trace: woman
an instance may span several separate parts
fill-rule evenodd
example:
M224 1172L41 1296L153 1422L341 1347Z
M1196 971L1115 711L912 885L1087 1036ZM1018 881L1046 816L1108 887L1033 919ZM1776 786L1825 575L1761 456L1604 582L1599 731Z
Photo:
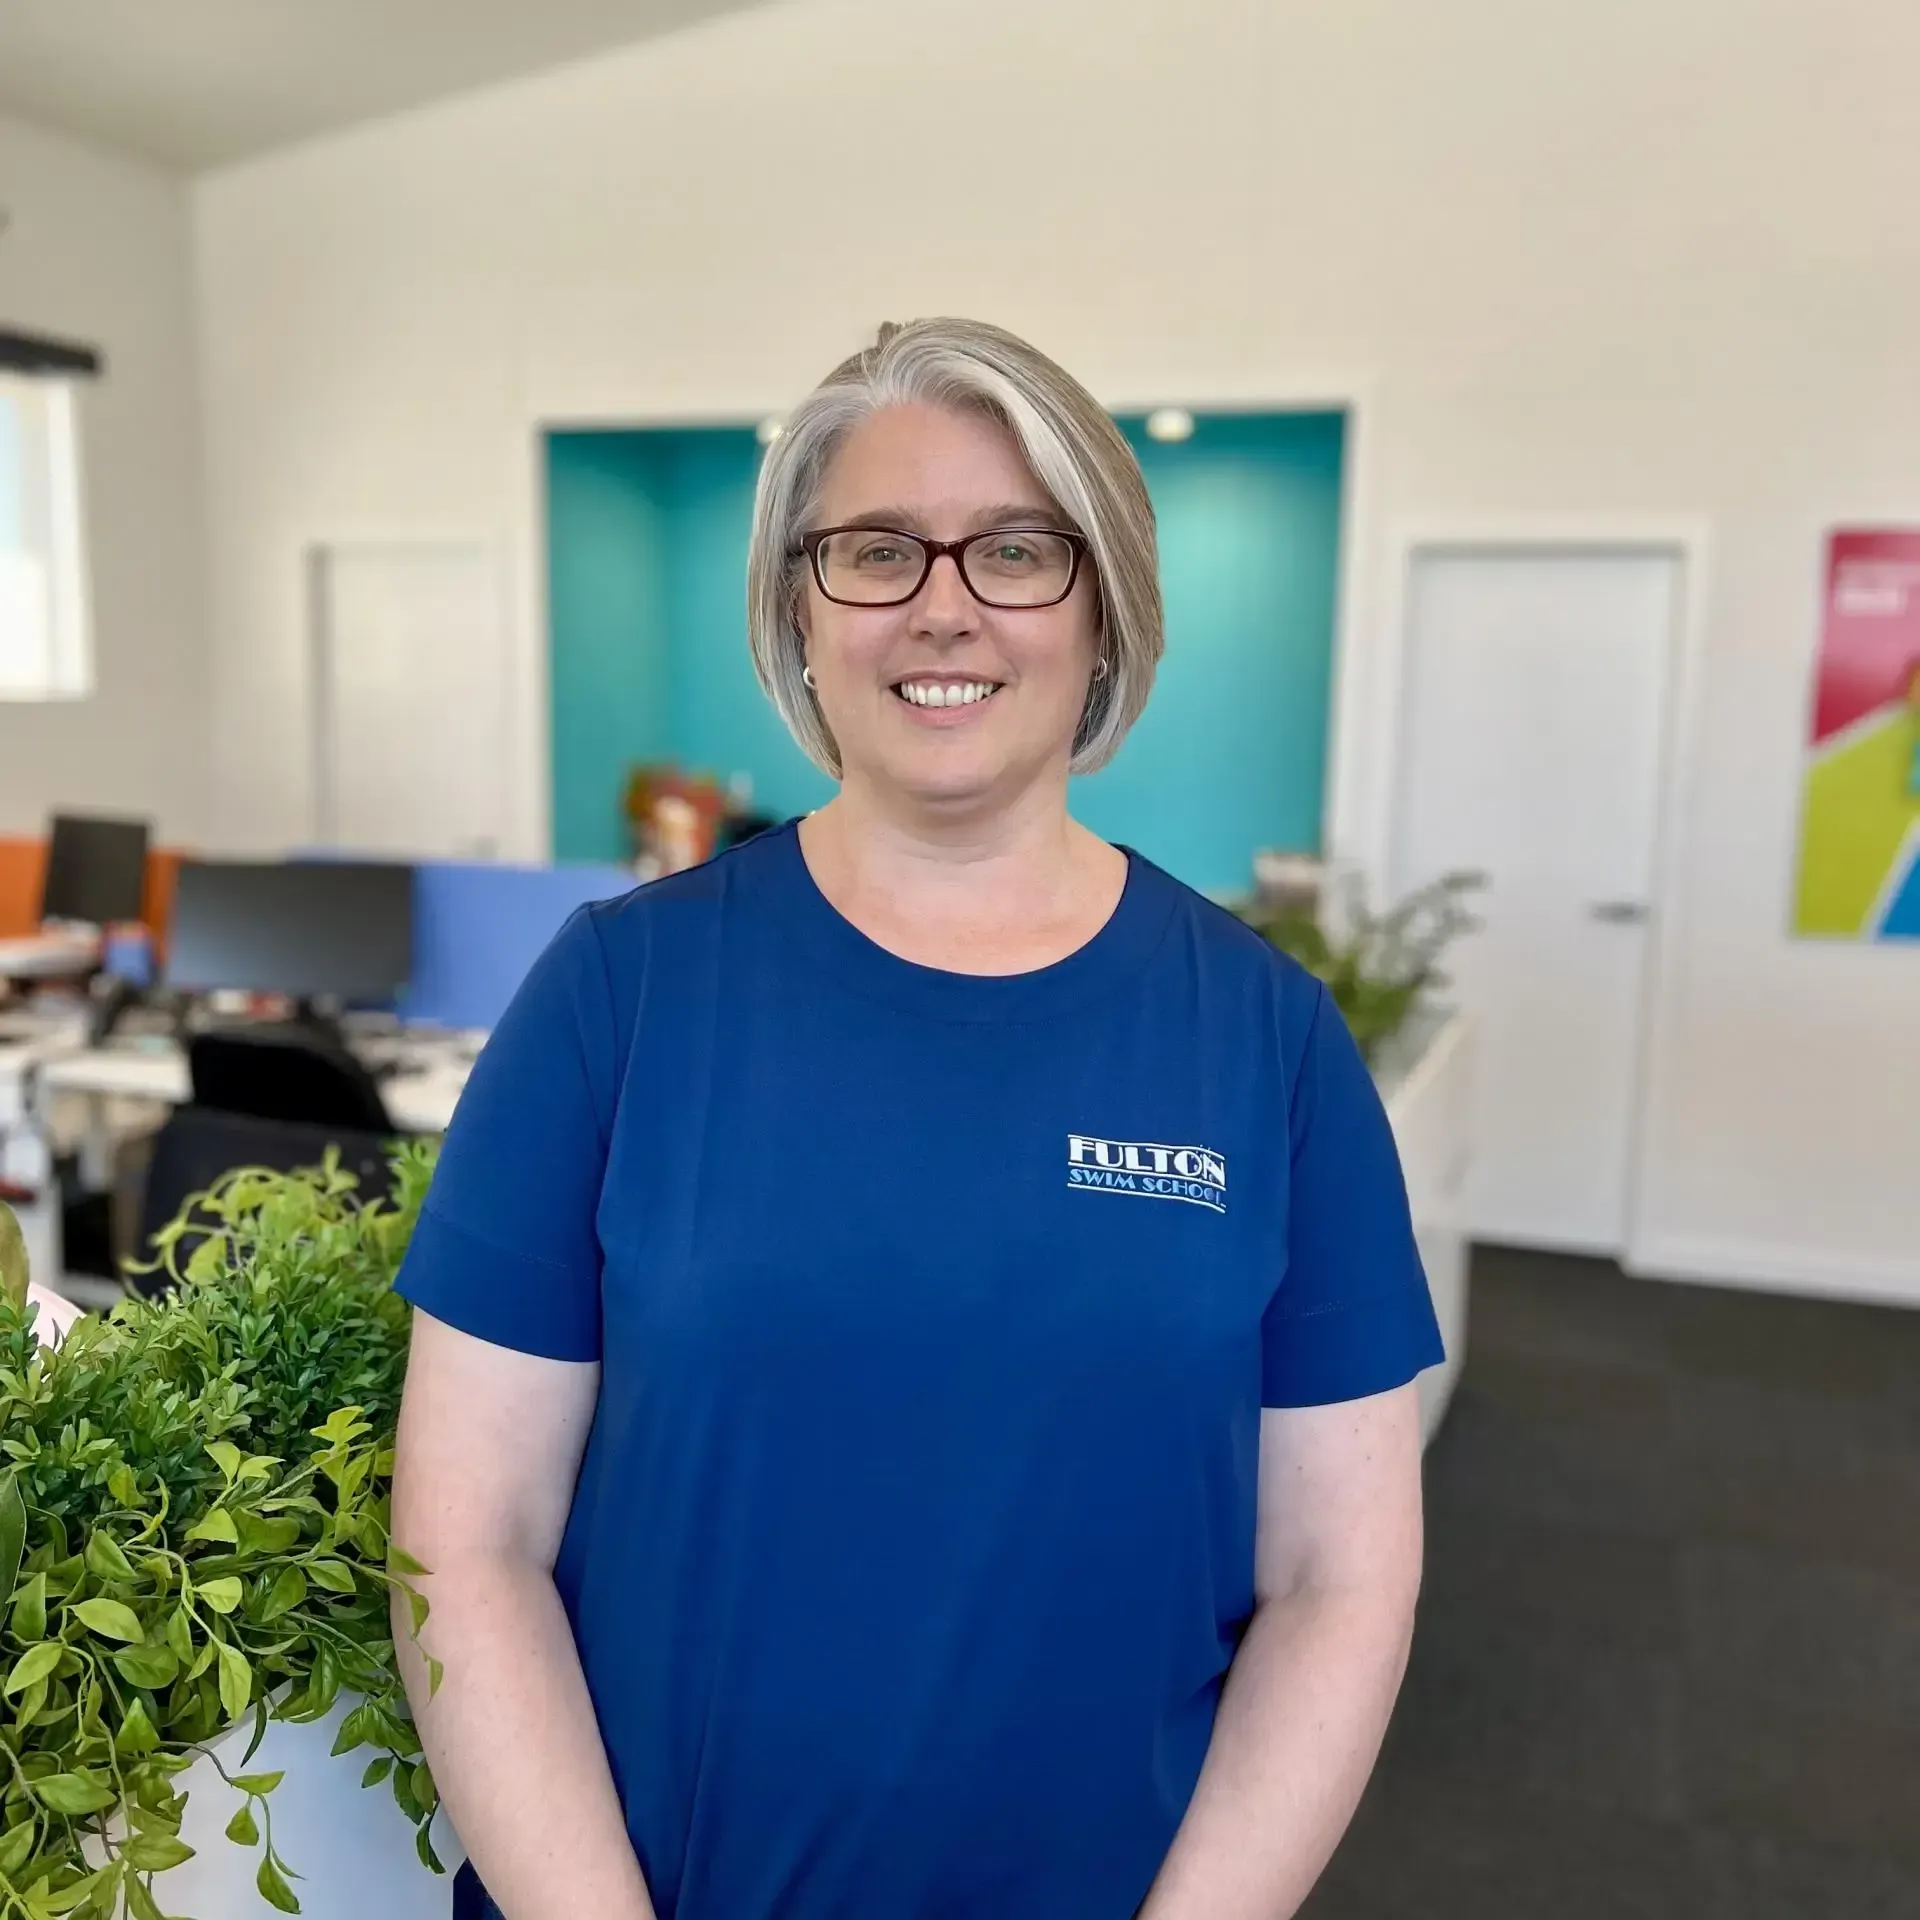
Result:
M750 637L764 689L840 794L810 818L574 919L537 966L473 1074L400 1284L420 1308L400 1435L395 1534L432 1572L426 1644L446 1668L437 1698L412 1690L436 1780L498 1910L517 1920L1274 1920L1293 1911L1330 1855L1372 1763L1406 1659L1421 1549L1415 1373L1442 1358L1389 1131L1351 1040L1321 988L1220 909L1069 819L1067 775L1103 765L1143 707L1162 643L1151 509L1133 456L1087 391L997 328L942 319L889 330L800 404L762 470L750 558Z

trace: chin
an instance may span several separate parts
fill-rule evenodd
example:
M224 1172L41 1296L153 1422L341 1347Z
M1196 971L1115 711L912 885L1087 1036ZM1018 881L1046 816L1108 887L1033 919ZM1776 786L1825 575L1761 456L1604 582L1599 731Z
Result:
M906 798L921 805L951 807L987 800L1007 786L1013 773L1003 754L988 755L970 752L952 753L925 752L895 757L884 769L885 782Z

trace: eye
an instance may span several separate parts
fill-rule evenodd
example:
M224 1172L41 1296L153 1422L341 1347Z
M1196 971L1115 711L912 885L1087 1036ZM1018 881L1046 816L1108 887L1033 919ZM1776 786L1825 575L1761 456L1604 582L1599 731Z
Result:
M855 564L864 567L887 568L910 564L914 557L896 539L880 538L863 541L856 547L854 554Z

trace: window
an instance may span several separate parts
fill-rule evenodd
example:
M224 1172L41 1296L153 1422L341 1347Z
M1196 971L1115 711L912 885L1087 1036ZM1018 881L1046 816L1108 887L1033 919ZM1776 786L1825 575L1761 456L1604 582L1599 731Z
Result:
M93 692L93 667L79 459L77 391L69 379L0 375L0 700L82 698Z

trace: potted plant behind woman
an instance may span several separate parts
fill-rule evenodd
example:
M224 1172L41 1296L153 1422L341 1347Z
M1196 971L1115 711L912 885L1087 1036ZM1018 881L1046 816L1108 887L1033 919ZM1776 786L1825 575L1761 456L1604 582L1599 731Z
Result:
M419 1570L390 1547L387 1528L393 1433L410 1313L390 1287L432 1169L430 1148L399 1150L393 1201L362 1204L335 1163L303 1175L235 1172L160 1236L156 1262L175 1282L170 1292L73 1325L56 1346L38 1340L22 1249L0 1224L0 1743L0 1920L151 1920L192 1900L194 1920L272 1909L369 1916L354 1867L406 1831L380 1797L360 1801L351 1784L386 1785L431 1869L435 1797L395 1666L389 1596ZM186 1838L220 1824L245 1855L252 1890ZM416 1868L417 1882L385 1909L395 1915L446 1911L446 1887ZM317 1737L326 1727L337 1755L370 1746L373 1760L330 1760ZM187 1816L204 1787L217 1790L216 1816ZM289 1791L309 1813L306 1832L289 1831ZM314 1790L328 1768L353 1798Z

